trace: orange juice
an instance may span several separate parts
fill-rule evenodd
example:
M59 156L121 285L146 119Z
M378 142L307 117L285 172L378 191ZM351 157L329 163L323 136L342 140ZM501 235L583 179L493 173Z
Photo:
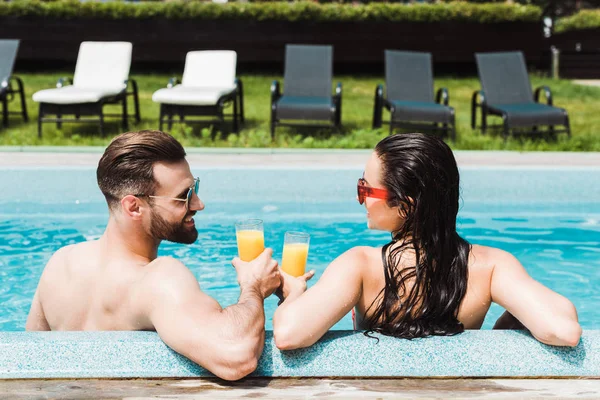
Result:
M286 243L283 248L282 265L281 267L283 271L293 276L298 277L304 274L306 265L309 247L308 243Z
M236 232L237 241L239 257L244 261L248 262L253 260L261 254L264 250L264 236L263 231L255 230L241 230Z

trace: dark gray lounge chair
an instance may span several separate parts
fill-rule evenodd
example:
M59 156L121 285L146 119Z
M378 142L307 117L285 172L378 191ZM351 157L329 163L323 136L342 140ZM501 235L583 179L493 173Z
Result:
M4 127L8 127L9 121L9 114L20 114L25 122L28 121L23 81L19 78L12 75L12 73L18 50L20 41L18 40L0 40L0 103L2 106L2 121ZM9 101L13 99L15 95L20 95L21 111L17 112L11 112L8 107ZM12 85L16 84L16 88Z
M333 68L333 46L313 45L286 45L284 81L284 94L281 93L279 82L275 80L271 87L271 135L274 139L276 126L281 125L289 126L294 125L339 128L341 124L342 84L338 82L334 96L331 95ZM296 121L325 121L329 123L313 124L299 123Z
M455 113L453 108L449 106L449 94L447 88L439 88L434 101L434 89L431 53L385 50L385 68L386 84L384 97L384 89L382 84L376 86L373 122L373 128L379 128L383 125L382 115L384 106L390 113L390 134L394 127L433 131L448 135L454 140L456 136L455 123Z
M560 133L565 132L570 136L569 116L566 110L553 106L552 95L549 87L545 86L538 87L533 94L530 82L522 52L502 52L498 53L476 53L476 59L482 90L473 93L471 108L471 126L475 130L477 108L481 108L481 124L482 134L488 129L487 118L488 114L503 117L502 127L505 140L514 128L521 129L521 133L539 133L538 126L548 126L548 133ZM539 104L539 96L543 90L548 104ZM560 130L555 130L555 126L565 126Z

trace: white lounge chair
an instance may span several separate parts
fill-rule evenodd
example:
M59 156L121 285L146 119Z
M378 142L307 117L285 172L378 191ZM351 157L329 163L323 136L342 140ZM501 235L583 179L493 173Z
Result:
M243 99L243 88L241 80L236 78L236 67L237 55L235 51L193 51L187 53L182 81L172 77L166 88L160 89L153 94L152 100L160 105L159 127L161 131L165 117L170 130L175 116L179 116L181 122L218 122L222 130L225 119L224 108L231 103L233 104L233 131L238 132L240 122L244 122ZM210 121L202 120L185 120L185 116L213 116L217 119Z
M131 95L134 99L136 123L140 121L138 93L136 82L128 77L131 63L132 51L132 44L128 42L82 42L78 54L74 77L72 81L68 78L60 78L55 89L47 89L36 92L33 96L33 100L39 103L38 130L38 137L42 136L42 122L56 122L59 130L64 122L99 122L101 134L104 134L104 116L121 116L124 131L128 129L127 97ZM107 104L122 104L122 114L103 114L103 106ZM98 116L98 119L81 119L80 116ZM64 114L74 115L75 119L63 119ZM56 118L45 118L47 114L56 115ZM132 91L126 90L131 83Z
M2 106L2 119L4 127L8 127L9 121L9 114L21 114L26 123L28 120L23 83L21 79L12 75L13 68L16 58L19 46L19 40L0 40L0 103ZM12 100L17 93L20 96L21 112L13 112L9 111L8 106L9 100ZM13 82L16 82L17 88L13 88Z

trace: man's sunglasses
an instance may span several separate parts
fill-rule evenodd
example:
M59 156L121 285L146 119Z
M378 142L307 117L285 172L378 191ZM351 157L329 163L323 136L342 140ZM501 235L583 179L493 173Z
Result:
M388 196L388 192L384 189L375 188L368 186L366 180L363 178L359 178L357 185L357 193L359 204L364 204L366 197L376 198L378 199L387 200Z
M194 184L188 188L185 198L177 198L165 196L160 196L140 194L136 195L136 197L140 197L159 198L167 199L177 201L181 201L185 202L186 211L189 211L189 205L191 201L194 192L198 194L200 179L198 176L194 181Z

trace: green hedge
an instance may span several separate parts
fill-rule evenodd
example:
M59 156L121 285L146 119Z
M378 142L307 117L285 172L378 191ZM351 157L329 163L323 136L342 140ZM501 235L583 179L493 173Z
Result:
M583 10L573 15L560 19L556 22L555 31L556 33L560 33L569 31L600 28L600 10Z
M448 21L486 23L503 22L530 22L539 21L541 17L541 8L515 4L475 4L463 2L430 4L373 3L361 5L339 4L320 4L312 2L298 2L238 3L218 4L206 2L177 0L166 2L152 2L128 3L119 1L109 2L66 0L43 2L32 0L18 0L7 2L0 2L0 16L22 17L27 16L62 18L149 18L222 20L244 20L311 21L381 21L436 22Z

